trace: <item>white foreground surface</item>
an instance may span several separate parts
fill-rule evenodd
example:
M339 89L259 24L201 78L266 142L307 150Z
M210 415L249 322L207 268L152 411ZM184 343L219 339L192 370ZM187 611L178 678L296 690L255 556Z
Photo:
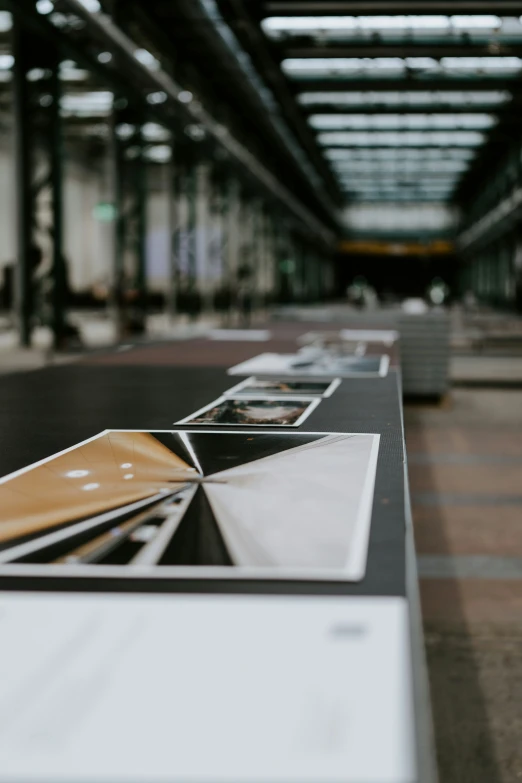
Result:
M3 783L187 783L240 783L274 781L281 783L410 783L415 779L408 633L406 600L399 598L371 598L32 594L2 593L0 597L0 777Z

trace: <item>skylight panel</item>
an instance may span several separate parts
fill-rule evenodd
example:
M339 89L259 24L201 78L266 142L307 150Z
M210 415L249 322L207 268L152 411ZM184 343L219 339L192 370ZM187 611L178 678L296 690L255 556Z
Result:
M419 165L427 161L433 161L439 163L443 161L456 161L468 163L476 156L476 149L452 147L427 148L411 147L386 147L376 148L368 147L352 148L332 147L323 150L325 156L332 166L349 164L355 162L371 162L377 164L385 162L392 162L396 164L412 164Z
M470 161L476 156L476 150L472 148L422 148L408 147L370 148L334 148L325 148L323 152L328 160L336 163L340 161L390 161L404 161L449 160Z
M384 73L401 75L406 69L406 61L402 58L394 57L386 58L288 58L282 61L281 67L286 74L293 78L325 77L376 74Z
M371 107L382 105L395 107L420 106L496 106L504 104L510 100L512 96L508 91L503 90L481 91L426 91L388 91L384 92L374 91L332 92L305 92L298 95L297 100L301 105L306 106Z
M320 133L317 141L324 146L334 145L341 146L462 146L470 147L483 145L485 139L484 134L474 131L450 131L446 132L438 131L429 132L415 131L394 132L382 131L370 132L346 131Z
M402 172L411 173L423 173L427 172L440 173L451 173L460 174L468 169L468 162L455 160L416 160L415 159L402 159L378 161L357 160L332 162L332 168L337 175L365 173L398 173Z
M424 16L406 15L389 15L387 16L367 16L357 17L359 27L374 32L384 31L393 29L397 30L446 30L451 26L450 17L442 15L428 15Z
M357 114L350 115L334 114L319 114L310 116L308 122L316 130L356 129L375 130L418 130L437 129L451 130L455 129L484 130L492 127L498 122L493 115L475 113L477 114Z
M440 64L443 70L447 72L454 72L491 73L516 74L522 72L522 59L518 57L511 57L447 57L441 58Z
M314 37L338 38L349 37L359 34L378 34L397 33L450 35L454 32L479 32L492 34L501 31L506 20L494 15L382 15L380 16L322 16L269 17L262 20L261 26L267 36L275 40L306 35Z
M395 189L406 188L422 190L440 190L447 191L455 188L456 184L456 180L451 180L439 182L435 180L423 180L411 181L398 178L397 179L381 180L368 180L365 182L353 180L347 180L341 181L341 185L354 190L374 189Z
M514 76L522 72L522 58L511 56L486 57L444 57L439 60L428 57L416 57L400 58L396 57L356 58L286 58L281 65L282 69L289 77L297 79L310 78L337 78L387 76L387 77L400 76L409 71L426 76L438 75L449 76L469 75Z

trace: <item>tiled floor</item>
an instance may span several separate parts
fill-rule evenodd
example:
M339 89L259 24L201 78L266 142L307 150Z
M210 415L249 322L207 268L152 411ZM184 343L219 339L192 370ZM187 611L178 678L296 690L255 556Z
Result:
M512 783L522 780L522 526L522 391L456 389L440 407L408 406L405 412L406 432L411 487L435 725L441 783Z

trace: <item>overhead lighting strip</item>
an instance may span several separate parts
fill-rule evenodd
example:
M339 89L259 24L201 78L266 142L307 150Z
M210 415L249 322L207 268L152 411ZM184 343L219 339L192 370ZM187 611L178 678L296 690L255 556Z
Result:
M432 107L445 106L459 108L470 106L502 106L512 99L511 93L505 90L449 91L409 91L362 91L340 92L305 92L297 95L297 101L305 107L333 106L341 108L346 107L374 107L378 106L399 107Z
M377 149L369 148L325 148L324 153L325 157L331 161L404 161L449 160L471 161L476 155L476 149L470 148L447 147L438 149L401 146Z
M501 34L505 32L511 35L522 35L522 26L517 18L504 18L494 15L469 15L392 15L370 16L322 16L268 17L262 20L261 25L266 35L274 40L295 36L324 36L325 38L351 36L355 34L420 33L449 35L453 33L480 32L484 34Z
M368 147L373 146L381 147L390 146L401 147L406 146L429 147L434 146L439 147L452 146L477 147L482 145L485 141L485 134L474 131L405 131L401 132L385 131L365 132L351 131L341 131L337 132L326 132L318 134L318 142L325 147L334 145L347 147L362 146Z
M335 114L321 114L311 115L308 120L309 124L316 130L335 130L339 129L354 130L486 130L495 126L498 121L492 114L469 113L457 114L355 114L351 115Z
M296 79L324 78L387 77L400 77L409 72L425 77L434 76L456 77L461 76L506 76L513 77L522 73L522 58L514 56L500 56L496 57L443 57L439 60L429 57L410 57L404 58L394 57L356 58L288 58L282 61L281 67L288 77Z
M319 45L337 44L374 45L378 43L392 45L418 43L461 44L465 41L487 45L492 39L497 43L505 45L519 44L522 40L522 23L520 18L489 15L456 15L452 16L436 15L417 16L413 15L391 15L387 16L287 17L269 17L260 23L269 40L291 44L310 40Z

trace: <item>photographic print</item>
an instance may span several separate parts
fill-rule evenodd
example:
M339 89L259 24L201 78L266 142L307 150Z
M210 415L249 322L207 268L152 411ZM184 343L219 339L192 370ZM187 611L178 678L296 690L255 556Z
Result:
M250 377L225 392L225 396L251 395L268 396L284 396L300 394L309 397L319 397L326 398L331 396L341 383L340 379L321 381L322 380L288 378L284 379L273 379Z
M286 375L322 377L322 376L346 378L355 377L384 377L388 374L389 360L388 355L350 356L337 356L324 351L309 353L287 354L265 353L252 358L233 367L226 372L231 375L264 375L275 376Z
M178 577L361 580L365 571L379 441L379 435L236 431L150 431L107 431L68 450L0 479L0 574L57 576Z
M284 399L264 397L260 398L236 397L232 398L222 397L193 414L175 423L178 424L228 425L237 426L273 426L297 427L305 420L319 403L321 399L301 398Z

